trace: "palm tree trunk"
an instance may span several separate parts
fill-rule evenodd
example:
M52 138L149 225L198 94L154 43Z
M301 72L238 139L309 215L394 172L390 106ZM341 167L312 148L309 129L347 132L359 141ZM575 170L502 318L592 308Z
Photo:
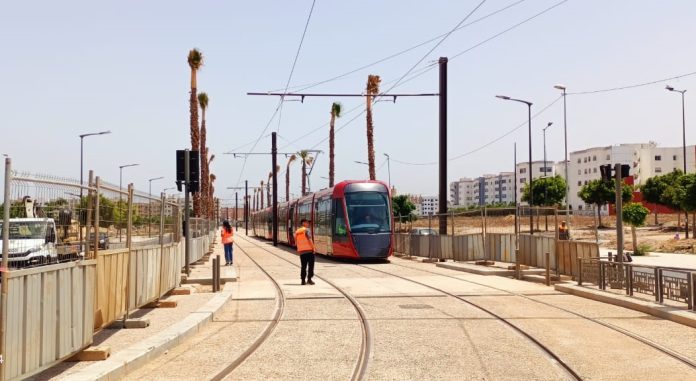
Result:
M286 180L285 191L286 195L285 197L287 203L290 199L289 198L290 178L290 174L289 163L286 168L286 175L285 182Z
M334 128L335 122L335 114L332 109L330 123L329 146L329 158L330 162L329 163L329 187L334 187L334 159L335 151L334 153L335 145L335 132Z
M264 202L263 185L263 181L261 182L260 193L260 209L264 209Z
M190 95L190 123L191 145L191 149L198 152L200 148L200 133L198 121L198 109L197 90L195 86L196 82L196 74L195 70L191 70L191 83L192 85ZM194 216L200 216L200 193L193 193L193 212Z
M266 185L267 204L270 208L271 204L271 200L270 185L270 184L270 178Z
M201 168L200 172L201 178L200 189L201 193L200 208L201 215L208 216L209 202L210 204L209 195L209 179L208 158L206 144L206 136L207 134L206 129L205 108L201 112L200 144L200 164Z
M367 130L367 139L368 157L369 179L374 180L376 179L375 170L375 164L373 134L372 100L372 96L368 95L366 98L367 102L366 108Z
M306 162L304 158L302 160L302 167L301 165L302 171L302 195L303 197L306 193Z

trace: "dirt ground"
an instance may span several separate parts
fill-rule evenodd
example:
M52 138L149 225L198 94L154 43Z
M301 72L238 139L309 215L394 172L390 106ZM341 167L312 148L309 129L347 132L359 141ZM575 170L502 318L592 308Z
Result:
M650 214L646 222L646 226L637 228L636 232L638 245L649 245L648 251L659 252L686 253L696 253L696 241L694 231L693 215L689 221L689 239L685 239L684 228L684 216L675 214L659 214L656 223L654 214ZM616 249L616 216L602 216L602 227L595 232L596 217L586 216L572 216L570 220L571 238L575 240L598 242L602 248ZM464 234L482 233L484 229L489 233L514 233L514 214L502 216L483 216L470 213L466 216L455 216L453 225L451 216L447 216L448 226L448 234L452 234L453 226L455 235ZM565 220L565 216L551 214L547 216L534 216L535 233L550 236L556 235L554 229L561 220ZM414 222L396 223L396 231L407 232L414 228L431 228L439 231L439 221L437 217L421 218ZM626 250L634 250L630 226L624 225L624 241ZM529 232L529 217L523 215L520 219L520 232Z

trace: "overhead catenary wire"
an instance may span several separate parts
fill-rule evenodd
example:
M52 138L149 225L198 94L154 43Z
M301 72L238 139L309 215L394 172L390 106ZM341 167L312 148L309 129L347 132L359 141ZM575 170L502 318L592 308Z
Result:
M438 39L447 35L449 33L443 33L420 43L367 64L327 79L311 83L307 83L284 88L286 92L289 88L296 91L302 91L327 83L340 79L368 68L397 57L437 40ZM519 0L515 2L494 11L468 23L455 28L455 32L494 16L518 5L519 5L527 0ZM269 92L276 92L283 89L275 89L273 90L269 90Z
M582 95L602 93L618 91L636 88L665 82L677 79L688 77L694 75L696 75L696 71L688 73L682 74L657 80L635 84L618 87L602 89L586 91L574 92L570 92L566 95Z

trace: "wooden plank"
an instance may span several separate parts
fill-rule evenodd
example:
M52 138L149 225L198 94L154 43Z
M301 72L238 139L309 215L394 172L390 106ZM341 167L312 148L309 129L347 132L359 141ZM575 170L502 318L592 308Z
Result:
M68 355L71 351L71 343L72 331L71 326L72 322L71 293L72 295L70 276L70 269L62 269L58 271L58 329L59 333L58 348L58 357L61 358Z
M21 278L9 279L8 284L8 296L7 307L8 305L6 328L6 350L5 367L6 378L10 379L21 375L23 362L23 355L24 350L22 332L22 327L24 319L25 288L24 285L25 277L19 277Z

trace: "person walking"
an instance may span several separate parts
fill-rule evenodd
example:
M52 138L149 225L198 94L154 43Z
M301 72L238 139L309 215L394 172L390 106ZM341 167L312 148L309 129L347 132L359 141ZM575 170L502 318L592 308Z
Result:
M228 220L224 220L221 235L222 242L224 246L224 255L225 253L226 266L233 264L233 239L234 231Z
M296 248L301 260L301 284L303 285L307 284L314 285L312 278L314 275L314 266L315 260L314 245L311 233L309 229L309 221L302 218L301 223L302 226L295 231L295 238ZM306 277L307 282L304 281Z

